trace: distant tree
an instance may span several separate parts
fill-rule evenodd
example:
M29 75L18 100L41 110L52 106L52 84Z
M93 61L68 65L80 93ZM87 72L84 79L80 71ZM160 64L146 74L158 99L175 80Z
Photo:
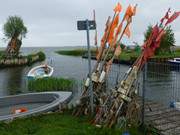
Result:
M126 47L122 42L120 45L120 46L123 51Z
M141 47L138 45L136 45L134 49L134 51L138 54L142 53L141 52Z
M171 53L171 48L175 43L175 39L173 31L170 26L166 28L165 32L166 32L162 39L160 44L160 48L157 49L155 53L156 54L164 54ZM152 27L151 25L149 26L148 27L145 33L144 34L145 39L143 40L146 41L148 39L152 31Z
M22 44L22 38L26 36L27 30L26 26L24 26L24 22L23 21L20 17L16 16L10 16L11 17L8 17L7 21L4 25L3 27L4 33L4 34L7 38L8 39L10 40L6 49L6 57L15 57L13 56L17 57L19 53L20 48Z

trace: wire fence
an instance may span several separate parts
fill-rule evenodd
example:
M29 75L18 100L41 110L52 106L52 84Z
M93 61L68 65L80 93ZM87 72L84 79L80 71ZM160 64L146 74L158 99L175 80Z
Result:
M142 106L144 104L144 108L142 107L142 120L144 120L144 123L148 125L152 125L160 134L165 135L180 135L180 80L180 64L178 64L174 62L148 62L145 66L143 71L140 72L138 79L138 83L139 89L138 93L141 98L141 102ZM129 67L130 66L126 66L118 64L114 64L111 69L111 71L108 76L106 84L108 90L109 89L114 88L123 78L124 74L125 74Z
M148 62L144 71L145 73L145 78L143 78L145 81L144 88L143 92L144 92L145 105L144 116L145 122L152 125L163 135L179 135L180 133L180 103L180 72L180 64L178 64L178 62L173 61L171 62L162 63L152 62Z

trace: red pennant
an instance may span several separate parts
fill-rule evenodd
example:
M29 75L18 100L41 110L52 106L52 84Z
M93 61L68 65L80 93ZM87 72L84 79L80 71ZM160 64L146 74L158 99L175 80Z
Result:
M175 20L180 14L180 12L175 12L168 20L165 25L167 25Z

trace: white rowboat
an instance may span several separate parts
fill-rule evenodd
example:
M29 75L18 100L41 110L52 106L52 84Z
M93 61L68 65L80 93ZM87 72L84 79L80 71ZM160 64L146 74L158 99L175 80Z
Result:
M31 69L28 73L27 77L30 78L43 78L52 76L52 75L54 71L53 67L52 67L48 65L39 65L41 66L37 66Z

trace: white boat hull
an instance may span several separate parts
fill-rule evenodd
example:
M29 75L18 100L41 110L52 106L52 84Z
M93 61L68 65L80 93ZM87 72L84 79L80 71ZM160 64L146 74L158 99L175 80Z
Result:
M52 75L54 71L53 67L49 66L50 65L44 66L46 65L39 65L41 66L37 66L31 69L28 73L27 77L31 79L32 78L43 78L52 76ZM47 73L45 72L45 68L46 68L50 71Z

